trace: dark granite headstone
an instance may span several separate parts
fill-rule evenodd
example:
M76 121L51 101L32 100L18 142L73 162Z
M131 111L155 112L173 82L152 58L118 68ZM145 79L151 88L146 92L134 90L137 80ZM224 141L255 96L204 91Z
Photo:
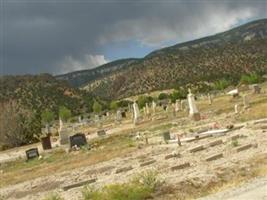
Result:
M34 158L38 158L39 156L38 148L31 148L33 149L26 150L26 154L27 160L33 159Z
M126 112L125 111L121 113L122 118L126 118Z
M70 141L70 146L71 148L76 145L77 146L79 147L87 144L87 140L86 139L85 134L81 133L78 133L74 135L69 137Z

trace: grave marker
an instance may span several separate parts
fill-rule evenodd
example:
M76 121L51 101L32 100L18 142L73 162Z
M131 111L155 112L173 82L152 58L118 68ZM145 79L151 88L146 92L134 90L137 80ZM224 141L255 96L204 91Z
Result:
M171 167L172 172L173 171L186 168L189 167L190 167L190 163L188 162L175 166Z
M40 157L39 156L38 148L33 148L25 151L27 159L28 160L36 158Z
M198 121L200 120L200 114L196 106L195 100L195 96L192 94L190 89L189 88L189 93L187 97L189 106L189 118L190 116L193 120Z
M76 145L76 146L81 147L79 146L83 146L87 144L87 140L86 139L85 134L81 133L78 133L74 135L69 137L70 142L70 146L71 148Z
M104 136L106 135L106 131L104 130L101 130L97 131L97 134L99 137Z
M218 159L223 157L223 154L221 153L217 153L219 154L215 154L210 156L205 159L206 161L210 161Z

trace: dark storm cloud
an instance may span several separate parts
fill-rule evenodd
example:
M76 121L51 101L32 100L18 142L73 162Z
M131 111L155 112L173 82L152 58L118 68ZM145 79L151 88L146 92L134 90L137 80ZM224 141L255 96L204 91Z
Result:
M206 1L194 0L184 1L154 1L150 0L128 1L78 1L44 1L22 1L3 0L1 8L1 25L0 36L5 36L0 41L2 51L0 56L2 65L1 73L8 74L18 74L47 72L52 73L62 73L75 70L94 67L108 61L102 53L107 46L112 42L130 41L132 40L139 41L142 45L146 45L159 47L167 41L183 41L207 35L226 30L239 22L239 21L266 17L267 9L266 1L246 1L242 0L236 1Z

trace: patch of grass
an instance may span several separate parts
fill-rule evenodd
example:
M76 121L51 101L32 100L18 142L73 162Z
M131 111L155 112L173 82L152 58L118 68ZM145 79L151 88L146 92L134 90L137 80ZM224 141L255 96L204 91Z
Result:
M82 192L84 200L144 200L151 197L152 195L160 184L157 177L157 173L153 171L148 171L137 175L130 182L121 184L113 184L106 186L101 189L96 189L92 187L88 186L84 188Z
M42 200L64 200L59 194L55 193L52 193L50 194L46 197Z
M232 140L231 145L231 146L235 147L239 146L239 144L238 140Z

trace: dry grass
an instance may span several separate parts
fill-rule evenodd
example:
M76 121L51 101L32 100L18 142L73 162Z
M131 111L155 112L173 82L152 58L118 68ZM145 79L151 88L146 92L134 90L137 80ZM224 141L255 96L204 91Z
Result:
M130 140L126 137L113 136L98 144L103 147L105 144L104 148L99 148L95 150L91 151L85 151L73 152L68 154L63 150L58 150L46 156L41 160L36 159L28 162L21 160L16 161L8 163L0 167L0 169L4 171L4 173L0 175L0 179L5 181L0 181L0 188L10 184L14 184L39 177L48 175L52 172L55 173L90 165L109 160L116 157L123 156L135 150L134 146L130 144Z
M169 190L168 189L168 194L156 199L159 200L167 199L170 200L188 200L195 199L212 194L214 194L231 188L235 188L247 182L253 178L267 175L267 154L262 154L255 158L246 161L249 167L245 169L236 167L234 168L225 168L224 173L220 175L216 181L212 181L204 185L200 186L195 186L188 180L179 184L173 185L168 186Z

